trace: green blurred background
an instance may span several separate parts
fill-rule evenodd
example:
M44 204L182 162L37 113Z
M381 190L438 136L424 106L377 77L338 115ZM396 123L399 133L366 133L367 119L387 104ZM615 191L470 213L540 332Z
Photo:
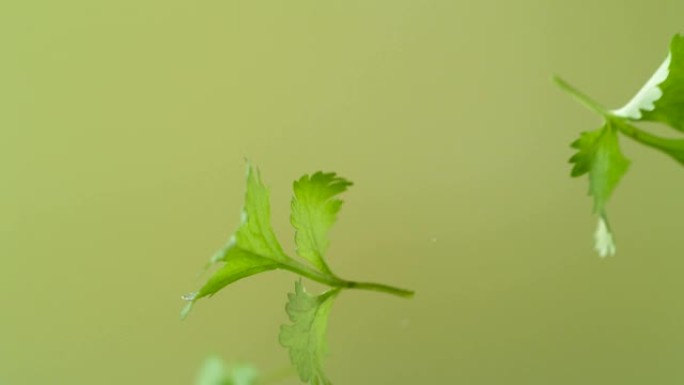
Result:
M198 306L188 320L180 322L181 295L198 287L201 267L238 224L243 192L244 156L259 164L272 193L274 227L287 248L292 246L288 217L291 181L307 171L333 170L355 181L333 235L328 261L343 276L411 287L419 294L410 301L368 292L345 292L337 302L331 318L329 372L335 384L568 384L684 384L684 290L680 218L684 213L684 170L665 156L623 140L627 156L634 161L609 207L619 244L616 258L601 259L591 250L594 225L586 180L569 179L569 142L601 121L551 84L550 76L557 72L605 104L616 107L627 101L665 57L670 37L682 31L683 1L504 1L462 2L439 0L139 1L4 1L0 2L0 294L0 384L190 384L204 357L214 352L229 360L251 361L267 372L288 365L287 352L277 345L278 325L286 321L284 304L295 277L280 271L242 281Z

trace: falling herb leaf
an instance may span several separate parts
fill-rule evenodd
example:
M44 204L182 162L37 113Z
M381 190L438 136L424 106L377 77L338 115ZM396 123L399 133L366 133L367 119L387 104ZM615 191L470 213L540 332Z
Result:
M571 146L578 151L570 160L573 165L571 175L575 177L587 174L589 178L589 191L594 199L594 212L600 217L595 236L595 247L601 256L613 255L616 250L613 234L608 223L605 207L620 180L627 172L630 162L622 153L619 145L618 134L624 135L642 144L663 152L684 165L684 139L667 139L649 133L635 126L634 123L645 121L660 122L680 131L684 131L684 37L677 35L671 40L670 51L665 60L639 91L623 107L613 110L607 109L560 78L555 79L558 85L603 118L605 124L598 130L583 133Z

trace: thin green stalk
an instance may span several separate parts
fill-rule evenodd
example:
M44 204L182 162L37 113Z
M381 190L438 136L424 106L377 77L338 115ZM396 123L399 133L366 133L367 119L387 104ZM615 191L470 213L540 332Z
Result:
M684 151L684 140L680 139L668 139L656 136L640 129L621 118L613 118L611 120L619 130L620 132L636 141L645 145L659 149L665 150Z
M415 292L411 290L404 289L382 284L363 282L348 282L346 287L352 289L357 289L373 291L382 292L405 298L410 298L414 296Z
M409 298L414 295L414 291L383 284L375 283L348 281L330 274L323 274L299 262L293 261L291 262L282 264L283 268L292 272L328 286L336 288L342 288L366 290L380 292L405 298Z
M624 135L642 144L665 152L684 165L684 140L680 139L669 139L656 136L640 129L629 123L628 119L624 117L616 115L573 86L559 77L554 77L555 83L562 89L570 94L588 108L602 115L610 124L618 129Z
M567 92L574 97L583 104L590 109L602 115L607 117L612 115L612 113L600 104L558 76L554 76L553 79L556 84L562 89Z

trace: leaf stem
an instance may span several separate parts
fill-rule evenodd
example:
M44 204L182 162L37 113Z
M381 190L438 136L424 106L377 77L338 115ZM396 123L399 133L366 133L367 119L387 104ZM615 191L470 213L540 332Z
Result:
M570 94L587 107L592 110L606 117L612 115L607 109L591 98L587 95L576 88L558 76L554 76L553 79L554 81L561 89Z
M624 119L618 118L616 119L611 119L620 132L638 142L648 146L663 150L667 150L684 151L684 140L680 139L668 139L657 136L644 131L629 123Z
M363 282L349 282L348 280L346 287L352 289L358 289L381 292L405 298L410 298L414 296L415 292L411 290L404 289L382 284Z
M415 293L413 291L392 286L378 283L360 282L348 281L331 274L325 274L311 268L295 260L290 261L281 265L285 269L312 280L334 288L353 289L367 290L381 292L405 298L411 298Z
M665 152L684 165L684 140L680 139L668 139L653 135L630 124L628 119L624 117L616 115L564 80L557 76L554 76L553 80L562 89L570 94L587 107L603 116L606 120L614 126L623 134L640 143L649 147L658 149Z

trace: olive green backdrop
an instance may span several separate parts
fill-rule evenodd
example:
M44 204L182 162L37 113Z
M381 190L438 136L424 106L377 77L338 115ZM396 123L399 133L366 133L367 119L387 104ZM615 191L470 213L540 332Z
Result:
M631 97L665 56L671 35L683 30L683 1L604 1L290 0L286 1L186 0L50 1L4 0L0 10L0 384L40 384L189 384L207 353L253 362L266 372L288 366L287 352L276 344L279 324L285 321L284 303L295 279L286 272L274 272L242 281L198 306L188 320L180 322L181 295L198 287L201 267L237 225L242 201L245 156L259 165L272 192L274 227L287 247L292 245L288 216L291 180L316 169L336 171L355 181L332 237L329 262L341 275L415 288L418 296L408 301L369 292L344 292L334 307L329 330L331 353L326 365L335 384L608 385L684 383L684 333L682 217L684 213L684 169L664 156L622 140L633 166L609 205L619 244L617 257L602 260L591 250L594 225L586 180L569 179L569 144L581 131L596 128L600 120L553 86L549 77L557 72L605 104L617 107Z

